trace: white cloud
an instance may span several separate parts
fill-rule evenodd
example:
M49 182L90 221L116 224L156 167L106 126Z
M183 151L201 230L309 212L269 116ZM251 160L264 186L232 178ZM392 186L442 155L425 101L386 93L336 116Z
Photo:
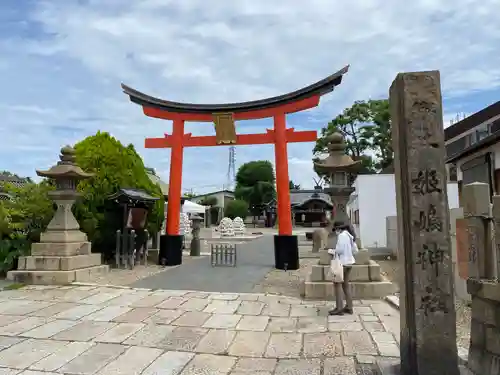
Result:
M149 94L177 101L200 102L232 102L256 99L288 92L318 80L351 63L351 68L343 83L332 93L324 97L319 108L289 117L289 125L305 129L318 129L355 100L385 97L397 71L441 69L444 98L454 106L445 110L447 120L469 104L473 93L498 92L500 85L500 24L497 19L500 0L424 0L409 2L394 0L333 1L329 0L289 1L238 0L233 2L210 0L141 0L125 2L120 0L54 1L38 0L9 34L0 33L0 74L3 88L0 99L3 118L0 124L4 142L0 151L0 167L33 176L35 168L43 168L54 162L59 148L100 130L108 131L125 143L132 142L144 157L147 164L154 167L168 180L168 150L143 150L144 137L157 137L170 130L169 122L146 118L139 107L129 102L118 86L121 81ZM184 172L184 189L205 190L204 186L222 186L226 180L227 148L186 149ZM290 177L305 187L312 186L311 144L290 145ZM275 159L272 146L237 148L237 164L254 159ZM263 132L273 121L238 123L238 128L245 132ZM212 124L189 124L187 131L202 134L213 132Z

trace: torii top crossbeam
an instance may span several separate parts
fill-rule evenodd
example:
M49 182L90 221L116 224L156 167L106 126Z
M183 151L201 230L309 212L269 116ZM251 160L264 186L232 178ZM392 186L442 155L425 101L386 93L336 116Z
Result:
M142 106L146 116L170 120L181 119L185 121L212 122L214 113L234 113L234 120L244 120L268 118L280 113L293 113L316 107L319 103L320 97L334 90L342 81L343 75L347 73L349 66L345 66L343 69L313 84L290 93L285 94L265 99L237 103L215 104L200 104L182 103L164 100L150 96L123 84L121 89L129 96L131 101Z
M178 236L181 192L183 147L212 146L233 144L242 145L272 143L275 147L275 158L279 230L279 236L292 236L292 225L289 189L287 142L308 142L315 141L317 137L316 131L305 131L295 132L293 128L286 129L286 114L298 112L316 107L319 103L321 96L330 92L342 82L343 77L350 67L346 65L343 69L313 84L290 93L260 100L237 103L215 104L195 104L175 102L152 97L123 84L122 89L132 102L142 106L144 114L150 117L174 121L172 133L160 138L147 138L145 144L146 148L172 148L167 220L167 236ZM267 118L274 117L274 129L262 134L236 134L234 121ZM185 121L202 122L215 122L216 136L194 136L184 133L184 125Z

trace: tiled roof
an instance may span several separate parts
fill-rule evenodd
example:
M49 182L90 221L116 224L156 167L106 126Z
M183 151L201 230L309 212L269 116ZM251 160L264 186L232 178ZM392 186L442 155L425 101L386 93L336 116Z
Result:
M311 200L321 200L329 205L333 206L331 198L328 194L314 190L290 190L290 198L292 206L300 206L307 202ZM273 205L276 201L275 199L267 205Z
M14 176L9 176L1 174L0 175L0 192L4 191L3 190L2 183L7 183L12 185L16 187L21 187L28 183L28 179Z
M151 196L146 192L140 189L124 188L123 188L108 198L111 199L119 199L120 197L124 197L128 198L132 200L135 200L143 202L153 202L158 200L159 198Z
M312 199L317 199L322 200L330 204L332 204L331 198L328 194L311 190L295 191L291 190L290 193L291 205L301 205L308 201Z
M11 195L7 193L0 192L0 201L1 201L4 200L2 201L10 200L12 199Z

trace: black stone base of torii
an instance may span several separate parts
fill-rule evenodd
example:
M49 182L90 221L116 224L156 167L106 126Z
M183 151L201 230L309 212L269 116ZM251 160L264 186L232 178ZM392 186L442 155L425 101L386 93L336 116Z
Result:
M295 235L274 235L274 245L275 267L276 269L285 270L296 270L300 268L299 260L299 256L298 237Z
M184 235L172 235L166 234L160 236L160 242L158 258L158 265L165 266L176 266L182 264L182 259L184 239Z
M274 248L275 268L281 270L296 270L300 268L298 238L296 235L274 235ZM158 260L158 265L165 266L176 266L182 264L182 257L184 236L180 235L172 235L167 234L160 236L160 242Z

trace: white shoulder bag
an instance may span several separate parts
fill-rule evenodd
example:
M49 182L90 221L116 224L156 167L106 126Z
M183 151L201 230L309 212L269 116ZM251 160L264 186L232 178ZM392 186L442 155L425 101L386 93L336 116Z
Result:
M340 261L338 254L334 253L331 261L330 266L332 277L334 283L342 283L344 280L344 272L342 263Z

